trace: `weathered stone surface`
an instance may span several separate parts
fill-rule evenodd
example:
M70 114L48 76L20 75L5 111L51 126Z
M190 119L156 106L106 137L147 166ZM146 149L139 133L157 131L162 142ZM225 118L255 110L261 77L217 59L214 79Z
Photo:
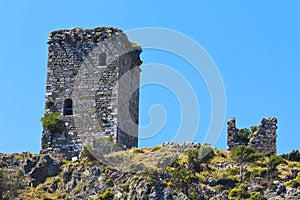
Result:
M138 139L138 130L137 126L138 122L139 88L140 66L142 62L139 57L141 51L141 47L128 41L127 37L121 30L110 27L100 27L93 29L86 29L76 28L51 32L48 42L49 46L47 80L45 101L46 99L45 113L53 112L57 111L65 115L65 122L61 131L51 132L44 127L42 138L42 148L41 153L62 157L68 159L79 155L83 144L87 139L92 140L98 138L111 137L115 143L128 147L137 147ZM119 83L120 79L127 73L131 75L123 82ZM131 121L135 123L128 123Z
M55 176L61 171L59 166L63 165L61 161L53 158L48 155L33 155L27 152L22 152L24 153L16 154L18 153L12 154L1 154L0 152L0 168L5 169L13 168L14 169L19 169L24 172L21 173L28 178L25 180L29 182L24 183L29 186L35 186L39 184L44 182L48 177Z
M58 174L61 170L60 169L61 164L62 166L62 162L61 161L52 159L49 155L47 155L45 156L40 158L40 159L33 169L29 172L29 176L32 180L33 185L35 186L45 181L46 179L46 178L58 175Z
M276 153L276 140L277 134L276 136L277 123L277 119L275 118L267 118L269 119L263 118L260 125L259 126L258 130L255 132L253 136L249 142L249 146L258 152L262 152L263 153L265 152Z
M268 189L264 192L265 197L269 198L267 199L285 200L293 200L300 199L300 190L294 188L286 187L285 187L283 182L279 181L273 181L273 183L272 188Z
M240 130L236 128L236 122L235 118L231 118L227 123L227 144L228 150L231 150L240 145L243 145L248 146L254 149L255 151L264 153L268 152L272 153L276 153L276 139L277 119L275 118L267 118L269 119L264 118L262 119L257 131L255 132L254 133L248 144L246 144L239 140L238 135L238 131Z
M172 148L181 149L196 148L201 148L201 144L200 143L186 142L180 143L170 142L166 142L161 145L164 147Z
M240 141L239 143L237 135L239 130L239 129L236 128L236 119L234 118L230 118L232 119L228 120L227 125L227 146L228 150L231 150L240 145Z

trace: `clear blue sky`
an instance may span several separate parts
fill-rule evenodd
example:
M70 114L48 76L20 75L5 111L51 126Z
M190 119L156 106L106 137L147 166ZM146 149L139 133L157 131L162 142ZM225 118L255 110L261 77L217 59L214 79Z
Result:
M99 26L115 26L125 31L131 29L145 27L160 27L172 29L184 33L195 40L204 47L216 64L223 79L227 98L227 107L226 120L232 116L236 116L238 127L248 127L254 125L258 125L262 117L274 116L278 118L278 153L283 153L300 148L299 126L300 122L300 82L299 78L300 70L300 2L296 0L282 1L277 0L259 1L179 1L128 1L60 1L56 0L48 1L1 1L0 6L1 29L0 34L1 41L0 50L1 69L0 78L0 152L12 153L27 150L35 153L39 153L42 126L40 120L43 114L47 60L47 41L49 33L54 30L76 27L91 28ZM142 88L141 95L141 124L149 123L148 110L152 104L163 104L169 114L166 125L160 134L146 141L141 141L141 146L152 146L170 139L178 128L180 120L180 110L177 100L168 90L154 85ZM201 121L196 141L201 142L204 134L207 129L210 117L210 97L202 78L194 75L192 69L184 60L165 52L150 50L144 50L142 57L145 64L153 62L165 64L173 67L185 76L197 91L201 110ZM216 146L222 149L226 148L226 125Z

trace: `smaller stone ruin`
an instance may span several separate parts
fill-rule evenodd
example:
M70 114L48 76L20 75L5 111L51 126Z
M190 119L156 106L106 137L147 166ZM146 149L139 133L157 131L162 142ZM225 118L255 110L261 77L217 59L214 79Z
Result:
M239 136L239 130L236 126L236 122L235 118L231 118L227 123L227 144L228 150L231 150L240 145L244 145L250 147L256 151L258 152L265 153L269 152L270 153L276 153L276 139L277 119L273 117L271 118L263 118L257 130L253 133L253 137L248 141L242 140Z

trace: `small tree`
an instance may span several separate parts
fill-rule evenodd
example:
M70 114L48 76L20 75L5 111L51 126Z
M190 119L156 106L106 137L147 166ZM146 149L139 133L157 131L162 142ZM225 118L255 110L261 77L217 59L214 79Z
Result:
M200 164L203 163L207 162L215 155L211 146L207 144L205 144L200 147L202 148L192 148L188 149L186 153L188 157L188 166L189 168L194 170L197 172L201 171L200 170Z
M250 142L251 138L253 138L255 132L257 132L259 128L258 126L251 126L250 128L251 132L248 137L248 138Z
M239 144L247 145L249 141L249 136L251 135L251 131L249 129L245 128L241 129L238 131L237 137L238 135L238 139L241 143Z
M199 150L199 156L200 162L207 162L215 156L213 155L215 155L213 150L211 146L208 144L203 144Z
M282 157L275 155L270 155L272 156L268 157L267 164L267 168L268 182L269 182L274 178L277 173L277 171L276 167L281 164L285 164L286 162Z
M240 170L239 175L240 173L240 183L244 182L243 181L244 165L245 161L246 162L252 161L254 159L255 155L255 153L253 149L242 145L240 146L238 146L231 151L231 156L233 160L239 163Z
M250 129L252 134L254 134L257 130L258 132L258 128L260 127L256 126L251 126Z
M190 148L192 149L188 149L186 152L188 159L188 168L191 169L192 169L196 171L200 171L199 156L199 150L196 148Z

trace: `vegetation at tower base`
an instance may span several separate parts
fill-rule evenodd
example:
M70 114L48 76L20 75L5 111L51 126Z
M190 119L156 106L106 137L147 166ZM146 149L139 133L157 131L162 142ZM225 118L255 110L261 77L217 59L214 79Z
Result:
M274 154L269 154L250 152L257 155L252 158L251 162L244 162L243 180L240 184L240 168L239 161L234 159L235 151L226 151L213 148L208 145L167 145L163 144L152 148L133 148L107 155L108 158L120 161L117 167L100 162L89 154L88 148L81 152L79 160L73 162L66 160L58 160L47 155L36 155L26 152L18 154L0 154L0 174L2 171L0 182L3 199L133 199L249 199L300 199L300 162L287 160ZM167 162L167 156L174 158L171 162ZM202 157L202 150L209 157ZM212 153L207 154L206 149L211 149ZM246 151L247 147L239 147ZM126 166L133 170L125 170ZM38 179L41 175L44 179ZM201 150L200 146L206 147ZM128 159L131 159L129 164Z
M63 116L59 113L61 112L48 112L50 113L45 113L44 117L41 118L41 122L42 122L44 128L48 129L51 133L57 133L62 132L63 128L64 121L65 121Z

